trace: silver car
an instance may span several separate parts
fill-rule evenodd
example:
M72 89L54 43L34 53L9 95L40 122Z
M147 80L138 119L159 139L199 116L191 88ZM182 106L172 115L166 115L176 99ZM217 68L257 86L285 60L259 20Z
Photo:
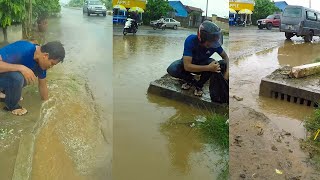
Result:
M103 14L101 15L106 16L106 10L107 12L106 8L101 1L97 0L86 0L84 3L83 9L83 13L87 13L88 17L89 16L92 14Z
M166 28L172 28L176 30L178 27L181 27L181 23L180 22L175 20L176 19L170 18L165 18L165 24ZM159 21L157 20L153 21L152 22L151 20L150 25L153 26Z

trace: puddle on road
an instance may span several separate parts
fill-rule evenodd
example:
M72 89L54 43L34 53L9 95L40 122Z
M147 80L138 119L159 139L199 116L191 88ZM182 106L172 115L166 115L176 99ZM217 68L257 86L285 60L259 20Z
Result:
M152 35L120 36L114 36L114 134L113 173L114 180L125 180L134 177L139 179L170 180L212 179L216 179L219 173L219 168L214 165L221 157L219 152L212 152L200 137L197 131L190 128L186 123L194 121L197 116L202 115L204 116L210 112L204 110L200 110L181 103L157 96L146 93L150 82L159 78L166 73L166 69L170 63L182 57L183 46L185 38L192 32L182 31L179 33L174 32L174 37L170 31L165 31L169 34L163 37L163 32L159 35L152 33Z
M265 114L281 129L283 129L292 133L299 138L305 138L305 133L302 122L305 118L313 112L313 109L309 107L274 99L259 96L259 86L262 78L270 74L279 67L287 65L294 66L311 63L320 60L320 43L316 41L312 43L303 43L301 39L296 39L292 41L285 40L279 47L260 52L248 57L239 59L232 63L230 69L231 72L230 77L232 85L231 86L230 94L236 94L244 98L242 103L259 111ZM233 52L233 48L231 48L231 52Z

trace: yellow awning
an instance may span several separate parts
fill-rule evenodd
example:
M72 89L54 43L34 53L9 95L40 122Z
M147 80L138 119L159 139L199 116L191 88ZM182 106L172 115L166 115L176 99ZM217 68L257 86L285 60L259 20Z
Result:
M237 13L234 9L230 8L229 9L229 13L232 14L237 14Z
M243 9L239 11L238 14L253 14L253 12L251 10L247 9Z
M131 11L135 12L136 11L140 13L143 13L144 11L142 8L138 7L133 7L129 9L129 12L133 12Z
M115 9L119 9L124 11L128 10L122 5L114 5L113 8Z

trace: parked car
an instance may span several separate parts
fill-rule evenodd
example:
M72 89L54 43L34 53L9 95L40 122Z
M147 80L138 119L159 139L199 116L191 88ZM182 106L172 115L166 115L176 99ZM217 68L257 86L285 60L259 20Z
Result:
M102 14L104 16L106 16L106 10L107 12L106 8L101 1L97 0L86 0L83 6L83 11L84 15L86 12L89 17L92 14L99 14L97 15Z
M176 30L178 27L181 27L181 23L178 21L172 18L165 18L165 28L172 28ZM151 21L150 24L150 25L154 27L155 26L156 26L158 20L153 20L155 21Z
M270 15L268 16L264 19L259 19L257 22L257 23L259 29L268 28L266 29L271 30L273 26L274 27L279 27L281 23L280 16L282 15L278 14L273 14L275 15Z
M311 42L313 38L313 36L320 36L320 12L301 6L294 6L289 5L285 9L281 17L281 21L280 30L281 32L285 32L286 39L290 39L294 36L301 37L303 37L305 42Z

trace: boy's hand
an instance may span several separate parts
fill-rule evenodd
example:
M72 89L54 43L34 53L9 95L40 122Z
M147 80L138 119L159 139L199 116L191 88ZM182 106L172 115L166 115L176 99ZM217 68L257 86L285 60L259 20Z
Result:
M208 67L209 71L214 72L220 73L221 71L220 64L218 62L214 61L212 62L208 65Z
M33 71L27 67L22 65L21 65L19 69L19 70L22 74L27 82L27 84L31 84L32 82L32 84L36 83L36 77Z

